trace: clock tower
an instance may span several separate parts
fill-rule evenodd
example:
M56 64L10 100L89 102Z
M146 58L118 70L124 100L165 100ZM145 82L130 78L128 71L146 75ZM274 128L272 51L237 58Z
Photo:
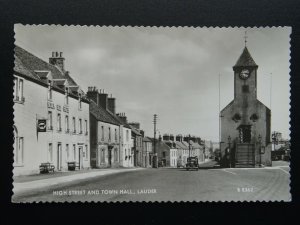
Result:
M257 72L258 66L253 59L248 50L246 46L236 63L233 67L234 73L234 99L252 98L256 98L257 96Z
M253 167L271 164L271 144L270 140L271 118L271 111L262 103L257 98L257 74L258 66L255 62L246 46L245 46L242 53L233 67L234 75L234 99L220 112L221 130L221 141L220 145L221 151L221 165L225 167Z

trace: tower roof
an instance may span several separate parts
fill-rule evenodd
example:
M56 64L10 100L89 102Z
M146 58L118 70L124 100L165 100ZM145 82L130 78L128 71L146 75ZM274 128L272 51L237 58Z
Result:
M235 67L249 66L253 66L257 67L258 66L253 59L247 48L248 47L245 47L242 53L234 66Z

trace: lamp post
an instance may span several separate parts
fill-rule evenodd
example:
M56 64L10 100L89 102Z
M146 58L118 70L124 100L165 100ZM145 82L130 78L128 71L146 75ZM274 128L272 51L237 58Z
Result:
M189 157L191 157L190 152L191 151L190 146L190 136L189 134L188 138L189 152Z
M154 120L153 118L154 128L154 146L153 150L154 148L153 163L153 168L158 168L158 159L156 149L156 130L157 118L157 114L154 114Z
M231 138L229 134L228 139L228 153L227 153L229 156L229 167L231 167Z
M262 159L261 145L261 140L262 140L261 136L259 133L258 140L259 146L259 150L260 160L259 167L262 167L262 161L261 163Z

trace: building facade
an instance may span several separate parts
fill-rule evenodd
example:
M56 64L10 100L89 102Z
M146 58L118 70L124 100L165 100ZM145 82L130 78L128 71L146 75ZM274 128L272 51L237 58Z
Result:
M96 87L89 87L87 94L87 96L90 100L90 116L91 124L90 128L91 138L91 166L94 168L98 168L121 167L124 155L122 151L122 125L108 110L108 94L99 92Z
M14 91L14 171L14 176L39 173L39 166L43 163L52 163L57 171L68 170L68 162L76 162L79 169L90 168L89 125L89 103L86 99L84 94L79 87L64 68L64 59L61 52L53 52L48 63L30 53L18 46L15 47L15 57L14 78L15 82Z
M154 166L153 165L153 158L152 143L151 139L147 138L149 137L144 137L143 140L143 161L142 166L146 168Z
M246 46L233 69L234 73L234 100L230 103L220 112L221 122L221 142L220 146L221 150L221 165L225 167L240 167L271 166L271 142L270 138L271 124L271 110L257 99L257 72L258 66L253 59Z

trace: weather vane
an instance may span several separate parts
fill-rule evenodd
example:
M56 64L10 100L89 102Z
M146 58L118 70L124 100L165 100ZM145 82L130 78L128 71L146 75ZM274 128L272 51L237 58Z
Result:
M247 45L247 40L248 36L247 35L247 31L246 29L244 38L245 40L245 48Z

